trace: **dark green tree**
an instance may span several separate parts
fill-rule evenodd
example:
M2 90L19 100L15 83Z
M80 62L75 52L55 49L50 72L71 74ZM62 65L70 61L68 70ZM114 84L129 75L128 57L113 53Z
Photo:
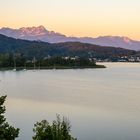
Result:
M8 122L6 122L6 118L5 118L4 114L6 110L5 106L3 105L7 96L1 96L0 99L0 140L15 140L15 138L17 138L19 133L19 129L16 129L8 124Z
M37 122L34 126L33 132L35 133L35 136L33 136L33 140L77 140L71 136L70 133L70 129L71 127L69 122L64 116L62 120L60 117L60 115L57 115L57 119L53 121L54 122L50 125L48 121L46 120L42 120L41 122Z

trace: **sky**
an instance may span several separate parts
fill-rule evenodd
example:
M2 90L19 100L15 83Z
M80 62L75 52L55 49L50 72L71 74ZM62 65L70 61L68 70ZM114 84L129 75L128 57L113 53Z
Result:
M84 36L93 37L110 35L117 36L125 36L129 37L133 39L140 40L140 0L0 0L0 27L6 27L17 28L31 26L37 26L41 25L45 26L48 30L52 30L56 32L59 32L68 36L75 36L82 37Z

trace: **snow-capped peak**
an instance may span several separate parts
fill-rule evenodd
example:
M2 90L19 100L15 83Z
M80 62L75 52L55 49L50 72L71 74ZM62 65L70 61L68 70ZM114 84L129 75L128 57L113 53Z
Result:
M19 29L22 33L28 34L31 35L29 34L36 35L43 35L47 33L45 32L49 32L45 29L45 27L41 25L42 26L34 27L23 27Z
M19 29L14 29L6 27L0 29L0 34L6 35L7 36L21 39L32 40L40 40L46 42L52 43L65 42L80 42L94 44L104 46L111 46L123 48L135 50L140 50L140 41L136 41L124 36L109 36L111 35L105 36L100 36L96 38L88 37L80 37L82 38L76 37L69 37L59 33L53 31L49 31L45 29L45 27L41 25L42 26L34 27L23 27Z

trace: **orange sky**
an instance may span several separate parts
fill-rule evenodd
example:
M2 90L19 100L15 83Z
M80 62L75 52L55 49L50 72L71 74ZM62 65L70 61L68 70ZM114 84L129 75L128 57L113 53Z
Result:
M140 9L140 0L0 0L0 27L7 27L18 28L24 26L34 26L43 25L49 30L53 30L65 34L69 36L88 36L92 37L108 35L112 35L127 36L133 39L140 40L140 15L139 17Z

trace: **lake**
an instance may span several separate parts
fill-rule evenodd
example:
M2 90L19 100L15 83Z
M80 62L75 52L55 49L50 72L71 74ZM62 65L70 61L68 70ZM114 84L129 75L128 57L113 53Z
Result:
M72 135L80 140L140 140L140 63L102 63L108 67L105 69L88 69L66 70L40 70L32 71L34 70L22 71L0 71L0 95L8 95L6 102L6 113L7 121L11 124L21 129L20 134L19 140L31 140L33 135L32 129L35 122L40 121L44 119L51 121L56 118L56 114L60 114L68 117L71 123L72 127Z

